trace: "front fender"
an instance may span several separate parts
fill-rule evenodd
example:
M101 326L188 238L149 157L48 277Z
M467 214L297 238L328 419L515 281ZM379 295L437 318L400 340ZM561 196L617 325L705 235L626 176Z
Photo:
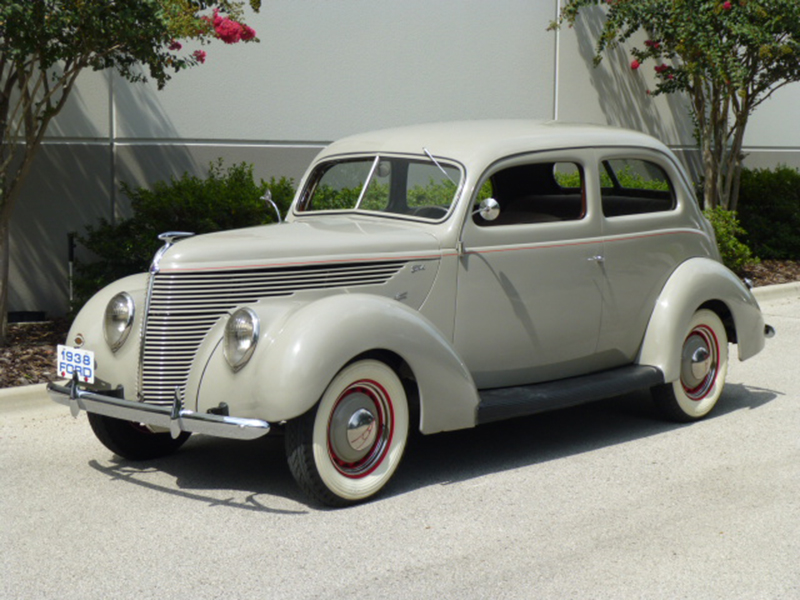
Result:
M738 345L739 360L745 360L753 356L763 349L765 342L763 317L755 297L731 271L716 261L706 258L692 258L681 264L672 274L660 294L649 322L637 360L638 364L654 366L662 370L666 382L676 381L680 375L680 353L691 317L702 306L711 303L722 303L731 315Z
M139 339L144 318L148 274L143 273L129 276L112 283L96 293L81 309L71 326L65 344L71 346L76 344L76 338L83 338L84 348L94 352L96 361L95 384L88 387L95 391L109 391L121 384L128 394L133 394L137 387L137 369L139 361ZM104 315L107 304L115 295L123 291L130 294L134 301L134 319L129 337L125 344L114 353L110 348L104 338Z
M276 422L292 419L304 413L314 406L338 371L356 356L372 350L386 350L398 355L409 365L419 387L421 415L420 428L425 434L474 426L479 398L470 373L449 342L434 325L418 312L392 299L367 294L342 294L327 297L308 303L268 300L250 306L260 318L262 332L254 355L247 365L235 374L228 366L219 343L213 350L199 386L198 395L198 410L207 410L226 400L236 411L236 416L246 416Z

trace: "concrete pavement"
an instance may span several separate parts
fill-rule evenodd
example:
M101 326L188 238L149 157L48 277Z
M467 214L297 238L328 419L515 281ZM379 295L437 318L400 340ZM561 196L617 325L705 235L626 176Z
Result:
M800 307L800 293L762 300L765 317L779 332L760 355L740 364L732 351L727 387L711 418L685 427L655 419L645 395L637 394L529 418L414 440L388 492L372 503L334 512L307 505L285 466L280 438L243 442L193 437L177 455L145 464L116 459L95 440L83 415L73 420L66 408L47 401L40 385L1 396L0 421L0 597L5 598L273 598L434 598L438 600L473 598L741 598L800 598Z

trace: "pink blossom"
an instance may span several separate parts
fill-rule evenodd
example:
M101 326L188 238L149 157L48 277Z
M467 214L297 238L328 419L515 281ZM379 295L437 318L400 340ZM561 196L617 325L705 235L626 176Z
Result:
M246 25L241 25L241 40L246 42L255 38L256 37L256 33L253 29Z
M219 10L215 8L213 12L213 19L211 22L215 29L221 26L222 23L224 19L219 13Z
M201 50L194 50L193 55L194 59L201 64L205 62L206 58L207 55L205 51Z
M632 70L637 70L641 65L641 64L638 60L634 59L631 63L630 66Z
M168 48L171 51L176 51L181 50L182 46L178 41L174 40L173 39Z
M665 64L660 64L662 65L657 66L654 68L656 72L660 74L666 71L670 68L669 66Z
M645 46L650 47L654 49L658 49L660 47L660 43L656 41L652 40L647 40L644 42Z
M218 26L215 26L215 30L219 38L226 44L233 44L239 42L242 38L242 26L238 23L227 18L224 18Z
M215 8L211 17L201 17L212 26L218 38L227 44L233 44L242 41L248 41L256 38L256 32L251 28L220 14L218 9Z
M732 9L732 5L730 1L725 1L722 6L723 10L725 10L727 11Z

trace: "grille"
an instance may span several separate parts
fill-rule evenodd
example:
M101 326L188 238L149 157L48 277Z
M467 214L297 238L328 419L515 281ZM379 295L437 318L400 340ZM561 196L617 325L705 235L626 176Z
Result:
M235 307L269 297L289 296L301 291L357 287L384 284L405 265L405 261L372 262L372 263L194 272L158 273L154 278L142 356L142 375L141 390L145 401L155 404L171 404L177 386L183 394L193 359L206 334L222 315Z

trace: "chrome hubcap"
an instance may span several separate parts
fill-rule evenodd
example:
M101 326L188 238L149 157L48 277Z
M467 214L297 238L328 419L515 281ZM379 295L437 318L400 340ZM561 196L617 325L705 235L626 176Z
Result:
M391 438L392 418L391 404L382 387L374 382L362 381L353 384L344 391L337 401L330 418L328 428L328 450L334 465L345 476L357 478L371 472L384 458Z
M375 425L376 418L368 409L358 409L351 417L347 426L347 440L351 448L357 452L361 452L372 446L377 436L377 429Z
M681 365L681 382L688 397L693 400L700 400L706 396L713 385L717 371L718 359L717 340L712 330L706 326L701 325L692 330L684 342Z

